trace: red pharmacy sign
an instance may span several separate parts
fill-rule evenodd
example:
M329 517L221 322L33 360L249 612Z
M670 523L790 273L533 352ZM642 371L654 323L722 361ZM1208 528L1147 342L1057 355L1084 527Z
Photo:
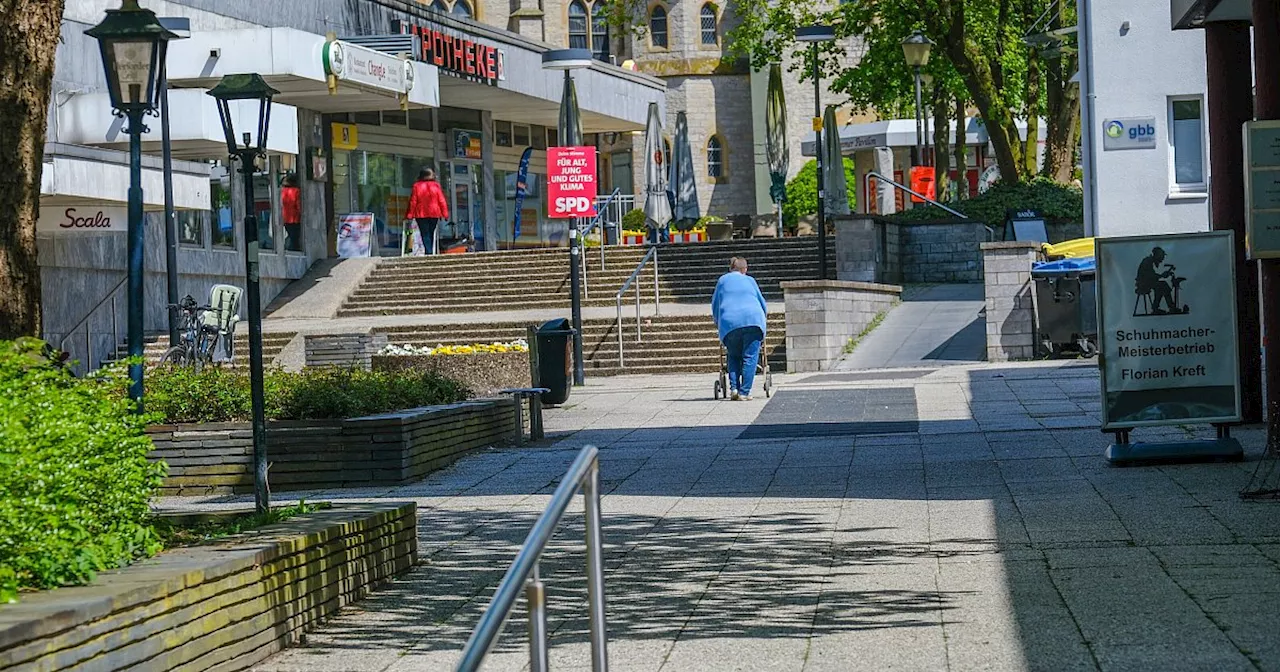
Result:
M548 161L547 169L549 217L556 218L593 217L596 213L594 203L597 190L597 160L595 147L552 147L547 149Z

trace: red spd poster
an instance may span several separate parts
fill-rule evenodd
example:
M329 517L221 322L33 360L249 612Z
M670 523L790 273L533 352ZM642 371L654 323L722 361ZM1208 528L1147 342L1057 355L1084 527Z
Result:
M595 147L549 147L547 151L548 160L547 175L547 199L550 218L594 217L596 213L594 204L597 191L597 160Z

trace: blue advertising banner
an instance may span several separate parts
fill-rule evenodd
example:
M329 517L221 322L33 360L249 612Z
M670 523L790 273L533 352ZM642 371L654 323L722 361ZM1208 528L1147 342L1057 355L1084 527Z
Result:
M533 151L533 147L527 147L524 151L520 160L516 180L515 218L514 223L513 240L520 237L521 233L521 215L523 202L528 192L528 167Z

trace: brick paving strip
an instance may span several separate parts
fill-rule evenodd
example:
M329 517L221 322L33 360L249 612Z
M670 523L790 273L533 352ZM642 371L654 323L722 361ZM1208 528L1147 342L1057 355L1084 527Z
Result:
M1213 670L1280 670L1280 512L1275 504L1241 502L1237 496L1263 447L1261 429L1237 430L1250 458L1245 463L1110 469L1100 457L1109 437L1098 432L1097 370L1083 365L1043 364L950 366L931 372L781 376L775 398L744 403L711 401L712 376L636 376L595 381L575 392L568 407L548 412L549 446L495 450L470 457L415 484L390 489L305 493L307 499L412 499L418 503L422 564L403 579L343 613L309 636L304 645L267 660L259 670L449 670L497 582L579 446L602 447L610 657L617 670ZM554 670L589 670L581 518L572 514L542 563L550 594ZM516 611L486 670L520 670L527 666L524 613ZM1176 427L1143 432L1144 439L1204 432ZM805 420L842 425L819 432L803 429ZM774 427L765 438L749 438L758 427ZM210 508L229 504L228 498L203 501Z

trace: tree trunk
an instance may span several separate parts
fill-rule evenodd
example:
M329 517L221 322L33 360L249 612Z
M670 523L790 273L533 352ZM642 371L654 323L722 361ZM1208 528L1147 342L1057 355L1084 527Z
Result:
M1022 158L1023 162L1023 175L1034 176L1037 172L1038 147L1040 124L1040 101L1042 81L1041 62L1033 50L1028 50L1027 62L1025 111L1026 119L1026 138L1023 144Z
M0 203L5 204L0 209L0 340L24 336L41 336L41 290L35 231L39 207L41 177L48 111L51 93L55 54L59 39L64 0L0 0L0 25L4 26L4 38L0 40Z
M1080 90L1078 85L1068 80L1076 69L1078 61L1075 56L1065 55L1045 62L1046 80L1047 121L1045 153L1041 174L1060 183L1068 183L1072 180L1075 164L1075 152L1078 145L1080 130ZM1055 29L1062 26L1065 7L1060 7L1051 24L1051 28Z
M967 118L967 113L963 98L955 97L955 117L956 129L955 140L953 148L955 153L955 164L957 168L957 185L956 194L958 199L965 199L970 198L968 174Z
M951 200L948 196L950 185L951 157L950 148L950 95L943 85L935 83L932 98L931 110L933 118L933 142L934 146L936 199L940 202L947 202Z

